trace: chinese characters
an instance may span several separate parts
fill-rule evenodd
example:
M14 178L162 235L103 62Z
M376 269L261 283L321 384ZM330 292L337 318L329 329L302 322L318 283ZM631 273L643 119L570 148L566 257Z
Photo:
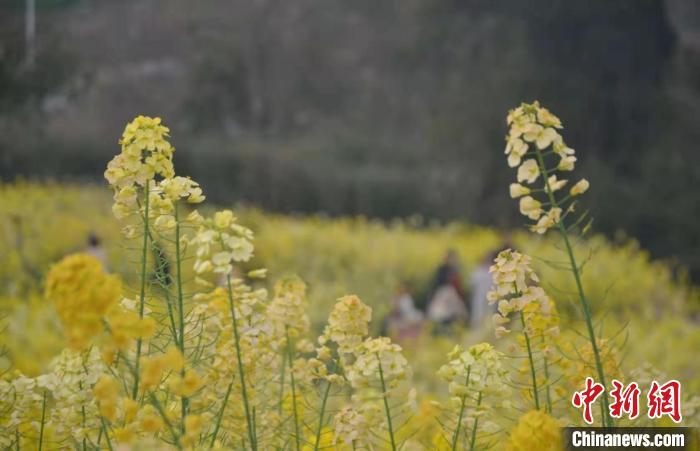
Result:
M652 419L667 416L675 422L680 423L682 419L680 398L681 394L681 384L676 380L670 380L662 385L653 380L647 395L647 416ZM615 378L612 382L614 388L608 393L614 400L609 406L609 415L614 418L622 418L625 413L630 420L638 417L640 412L640 405L641 389L635 381L626 386ZM605 392L605 387L601 384L594 381L590 376L585 379L585 389L573 393L572 400L573 406L579 409L583 408L583 418L586 423L593 424L592 404Z

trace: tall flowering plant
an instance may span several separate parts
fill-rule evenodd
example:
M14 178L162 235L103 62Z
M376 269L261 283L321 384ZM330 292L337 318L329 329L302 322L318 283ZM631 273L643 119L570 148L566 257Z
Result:
M578 180L567 192L564 188L570 183L565 177L574 170L577 159L574 150L567 145L559 132L563 127L561 120L537 102L529 104L524 103L509 112L507 122L510 128L507 138L505 152L509 166L517 169L517 183L510 184L510 196L519 199L520 212L534 222L529 228L535 233L544 234L553 228L558 233L563 242L568 261L568 267L575 281L578 296L592 350L598 379L604 386L606 378L600 350L593 323L592 315L581 279L581 270L575 255L570 236L581 227L585 233L591 222L585 223L588 216L586 211L577 215L577 198L588 190L589 182L585 179ZM612 420L608 413L608 399L603 395L603 425L612 425Z

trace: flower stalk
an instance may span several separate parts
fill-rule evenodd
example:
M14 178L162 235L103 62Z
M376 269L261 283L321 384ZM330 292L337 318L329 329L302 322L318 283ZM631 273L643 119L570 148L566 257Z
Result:
M293 353L288 327L285 326L286 343L287 343L286 351L287 355L290 372L290 381L292 397L293 417L294 421L295 441L297 451L300 451L300 439L301 441L299 426L299 417L297 408L296 387L293 365Z
M177 301L178 303L179 333L174 338L183 357L183 362L186 362L185 355L185 323L183 287L182 274L182 256L180 240L181 228L181 224L179 218L179 212L178 203L174 202L175 233L175 248L176 270ZM185 419L188 412L188 398L185 396L181 396L181 431L184 436L186 430ZM185 378L185 366L183 363L181 371L181 377Z
M392 451L396 451L397 450L392 421L392 417L390 408L388 400L388 393L385 381L383 368L382 367L381 358L377 352L376 357L378 361L378 369L379 373L382 392L383 403L384 405L391 447Z
M478 423L479 419L478 416L474 418L474 423L472 428L470 444L470 451L473 451L475 448ZM480 407L482 399L482 394L481 390L478 394L478 397L476 406L477 410Z
M520 315L521 322L523 329L523 335L525 340L529 363L531 375L533 390L533 396L536 410L540 409L539 397L535 366L531 344L529 336L526 330L526 326L524 316L524 312L521 312Z
M555 223L565 245L566 251L569 261L571 273L573 274L581 307L586 325L588 335L593 351L597 373L600 382L603 386L607 386L605 372L602 363L590 309L584 290L576 258L569 238L567 229L562 220ZM539 169L542 173L545 185L545 190L552 208L560 208L559 204L549 183L548 174L541 151L535 146ZM602 397L604 415L602 419L603 426L613 426L609 415L608 400L605 394Z
M141 258L140 281L139 308L139 318L142 319L144 314L145 304L146 278L147 255L148 249L149 227L149 185L147 182L143 189L144 195L143 233L143 237ZM133 400L137 399L139 389L140 371L140 360L142 349L142 338L138 337L136 345L136 353L134 369L134 383L131 396Z
M330 393L331 385L330 381L327 381L325 389L323 393L321 404L319 412L319 420L315 436L314 451L318 451L320 444L320 439L324 423L324 420L327 402Z
M558 175L573 171L577 160L574 149L568 147L557 130L563 128L561 120L546 109L535 102L531 104L523 104L509 112L507 119L510 128L505 151L508 156L508 166L517 167L517 183L510 184L510 195L514 198L520 197L520 213L537 222L529 228L540 235L555 227L564 242L571 272L574 277L579 300L593 352L599 382L605 385L606 378L594 329L591 311L584 290L577 261L568 234L571 229L579 224L585 214L569 228L563 221L574 208L573 198L586 192L590 183L585 179L581 179L570 188L569 192L557 200L555 192L561 189L569 182L565 179L558 179ZM520 184L532 184L541 176L543 180L543 187L546 198L542 202L529 195L542 192ZM610 426L614 423L608 413L608 399L603 395L603 406L606 414L602 417L603 426ZM560 159L555 167L547 168L545 161L545 155L556 154ZM548 211L543 210L546 205Z
M456 451L460 430L465 408L467 395L465 394L461 396L461 403L458 418L457 424L455 430L453 434L452 445L451 447L452 451ZM471 373L471 364L467 368L467 374L466 379L465 386L469 386L470 377Z
M231 275L228 273L227 278L228 298L235 343L237 363L241 388L241 395L243 399L248 436L252 450L257 451L257 443L254 422L251 413L249 402L244 369L243 364L238 327L234 304L231 279Z

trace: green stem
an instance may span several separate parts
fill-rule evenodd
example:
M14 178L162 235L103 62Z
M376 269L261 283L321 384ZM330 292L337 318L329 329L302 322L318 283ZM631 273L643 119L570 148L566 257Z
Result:
M144 314L145 304L146 274L149 228L149 203L150 205L149 185L148 180L144 189L144 215L143 217L144 227L141 262L139 310L139 318L143 318ZM132 399L136 400L138 394L140 374L140 361L142 346L142 339L140 336L137 340L134 375L134 384L132 392Z
M227 281L229 305L232 321L239 374L240 381L248 432L249 437L253 451L257 451L257 445L255 437L254 425L251 418L246 386L245 377L240 346L240 340L235 312L230 273L227 277Z
M523 329L523 333L526 343L526 345L530 367L532 380L535 404L536 410L540 409L538 389L537 385L536 374L533 355L532 353L530 340L528 335L525 329L526 328L523 311L520 316Z
M165 424L173 437L175 444L178 449L182 449L179 436L173 427L167 415L167 414L155 395L152 393L150 393L150 397L151 403L156 409L159 413Z
M551 414L552 412L552 403L550 389L550 382L549 365L546 356L543 357L544 366L545 380L546 378L545 389L546 401L545 412ZM544 337L543 340L544 342Z
M180 344L179 342L177 329L175 321L173 309L170 297L169 289L165 286L163 290L169 317L171 331L176 345L180 350Z
M283 406L284 392L284 386L286 378L285 375L287 363L286 362L286 355L283 353L281 353L282 358L280 374L280 388L279 393L278 412L281 419L282 410Z
M296 400L296 393L295 380L293 370L293 362L292 349L291 342L289 336L288 328L289 327L285 326L285 330L287 343L287 351L288 361L290 372L290 378L292 394L293 414L294 418L295 438L296 447L297 451L301 450L300 449L300 440L299 421Z
M46 394L47 394L46 390L44 390L42 400L42 409L40 429L39 442L38 446L38 450L41 451L43 447L43 439L45 424L46 402Z
M85 429L86 423L86 414L85 405L81 403L82 428ZM87 451L87 446L86 437L84 437L82 441L82 447L83 451ZM78 385L80 390L82 391L83 385L81 380ZM84 353L83 360L83 366L85 369L85 355ZM87 374L87 369L86 372Z
M185 327L184 314L184 302L181 264L182 260L180 241L180 226L178 210L178 206L176 202L174 207L175 225L175 240L176 274L177 294L179 322L179 349L184 359L185 355L185 338L184 331ZM183 435L186 433L185 420L188 410L188 398L182 395L181 402L181 430ZM185 364L180 372L183 378L185 374Z
M376 357L378 361L378 364L380 379L382 390L382 394L388 425L388 430L390 438L390 442L392 451L396 451L397 449L395 441L390 409L388 401L388 395L384 378L383 370L380 357L377 352Z
M583 311L589 337L593 350L598 376L602 385L606 386L605 372L603 368L597 343L590 310L583 288L575 256L568 235L567 231L562 221L558 221L557 227L563 239L569 259L571 268L576 284L580 302ZM542 155L538 148L537 153L538 164L543 177L547 194L553 208L559 208L558 203L550 187ZM604 407L606 412L602 419L603 426L611 426L612 422L608 414L609 413L607 394L602 397Z
M103 434L106 440L108 447L109 451L113 451L113 447L110 440L108 430L103 416L100 416L103 432Z
M452 446L452 451L456 451L457 444L463 416L464 411L466 403L466 394L461 399L461 404L460 411L456 428L453 435ZM467 366L467 371L466 382L465 386L468 387L469 385L471 369L471 366Z
M470 450L473 451L475 448L477 427L478 423L478 417L475 417L474 422L472 429L471 439L470 444ZM480 406L482 399L482 394L481 390L478 394L478 398L476 407L478 408Z
M327 384L323 395L322 400L319 417L319 421L316 433L316 437L314 447L314 451L318 451L320 443L320 438L324 422L324 418L326 406L330 391L331 385L330 381L326 381Z
M81 406L82 414L82 427L85 428L86 414L85 409L85 405ZM83 451L87 451L87 439L85 436L82 441L82 447Z
M216 425L213 434L210 446L210 448L213 448L217 437L224 414L227 403L232 389L233 383L229 383L227 390L220 412L218 416Z
M566 231L561 223L559 223L559 228L565 242L575 280L586 322L587 329L593 350L598 376L602 385L606 386L606 379L596 338L589 306L584 293L575 257L569 240ZM602 398L605 415L602 419L604 426L612 426L612 421L609 417L608 399L605 393Z

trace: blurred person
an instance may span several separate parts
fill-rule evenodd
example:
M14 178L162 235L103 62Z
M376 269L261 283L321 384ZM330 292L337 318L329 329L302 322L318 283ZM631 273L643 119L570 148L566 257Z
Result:
M90 232L87 239L87 246L84 252L94 257L99 260L102 264L103 268L104 268L106 272L108 268L107 263L107 255L105 250L101 243L100 238L94 232Z
M495 309L488 305L487 294L492 285L492 278L489 269L498 254L496 250L487 253L478 266L475 267L469 276L469 282L471 289L469 308L470 313L469 324L471 328L479 328L482 324L490 311Z
M421 333L423 318L423 313L415 307L414 300L410 292L410 288L406 282L403 281L398 284L396 292L391 302L391 310L384 318L382 326L382 333L391 337L398 341L417 337Z
M459 270L459 260L456 252L452 248L446 254L442 264L437 269L433 281L430 299L428 303L427 314L428 319L436 323L442 327L448 326L458 321L466 321L469 315L466 303Z

